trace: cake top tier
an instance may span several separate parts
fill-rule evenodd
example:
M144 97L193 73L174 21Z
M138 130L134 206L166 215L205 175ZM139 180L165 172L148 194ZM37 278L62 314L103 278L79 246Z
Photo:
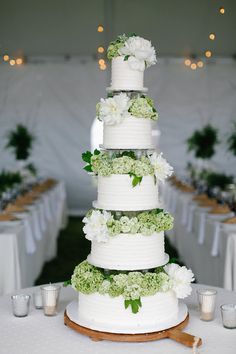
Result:
M108 48L107 53L107 57L111 60L118 57L122 57L124 61L127 61L131 69L140 71L144 71L145 68L150 66L156 64L156 54L155 50L150 41L136 35L133 33L129 35L125 34L118 36L116 40L111 42Z

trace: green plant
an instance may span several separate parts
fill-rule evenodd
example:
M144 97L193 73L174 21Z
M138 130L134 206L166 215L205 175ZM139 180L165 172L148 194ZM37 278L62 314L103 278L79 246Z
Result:
M218 173L213 172L206 174L206 180L208 187L208 188L219 187L224 190L226 186L233 183L234 178L233 176L229 176L222 173Z
M236 122L233 122L233 127L232 131L227 140L228 147L228 151L232 152L235 157L236 155Z
M0 192L2 192L6 190L7 188L11 188L14 184L18 184L22 182L22 178L18 172L10 172L3 170L0 174Z
M187 139L188 152L193 151L194 154L196 158L208 159L212 158L215 153L215 146L219 143L218 136L218 130L209 124L208 124L201 130L197 130L193 133L191 137Z
M29 156L32 148L33 142L35 138L34 137L24 125L20 124L18 124L15 129L9 132L7 137L8 141L6 145L6 148L12 149L14 152L16 160L26 160Z

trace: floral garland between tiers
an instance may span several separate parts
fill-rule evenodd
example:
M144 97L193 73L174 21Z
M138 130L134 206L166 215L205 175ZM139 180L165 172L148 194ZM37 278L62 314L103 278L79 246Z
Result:
M96 175L107 177L113 174L128 174L132 179L132 183L133 187L141 183L143 176L149 175L154 176L155 182L158 181L163 182L168 177L172 175L173 169L166 160L162 157L162 153L158 155L156 152L150 154L146 156L142 156L138 158L133 151L127 151L120 153L116 153L100 152L99 150L95 150L94 153L88 151L82 154L82 159L88 164L83 168L88 172L92 172Z
M156 121L158 118L158 114L154 106L152 99L146 96L142 95L136 98L130 99L126 93L121 93L110 98L109 96L106 100L102 98L96 106L96 116L98 120L103 121L107 125L112 125L119 124L126 118L137 118L150 119Z
M138 212L122 212L119 218L117 215L118 213L102 210L91 209L86 215L83 221L85 225L83 229L86 238L91 241L104 242L108 242L110 237L116 236L121 233L135 234L139 233L146 237L156 233L169 230L173 228L173 217L162 209L154 209L150 211Z
M159 267L149 272L114 272L107 274L104 270L97 268L85 261L82 261L75 269L71 279L71 284L74 289L84 294L98 293L102 295L108 294L109 296L114 297L122 296L124 299L124 305L126 309L130 306L133 313L137 313L142 305L141 297L154 295L159 292L166 292L170 290L174 291L177 297L182 299L191 294L191 282L194 281L194 276L191 270L189 270L184 266L182 267L174 263L170 263L163 267Z

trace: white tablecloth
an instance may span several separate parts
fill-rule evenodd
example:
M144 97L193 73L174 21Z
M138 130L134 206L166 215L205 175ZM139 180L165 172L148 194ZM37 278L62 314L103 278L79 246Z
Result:
M234 239L233 234L236 234L236 225L228 225L221 223L222 219L232 216L231 214L227 215L211 215L208 213L211 208L199 208L197 204L192 199L194 194L190 193L185 193L178 190L172 185L167 183L161 190L161 196L164 207L173 214L175 220L174 229L167 233L170 242L176 247L183 262L192 269L198 282L215 286L224 287L229 290L236 290L236 262L233 260L236 259L236 235ZM231 245L227 247L229 240L231 240ZM235 247L232 246L235 239Z
M57 237L61 228L65 226L66 222L66 201L65 188L63 182L58 182L54 187L40 197L33 205L29 207L27 212L23 213L18 213L16 216L22 220L15 222L0 222L0 294L5 294L21 288L32 286L39 275L42 269L44 262L48 261L56 256L57 248Z
M62 289L60 298L59 313L56 317L47 317L43 315L42 310L37 310L32 307L29 316L24 318L15 318L12 314L11 309L10 296L5 296L0 298L0 354L67 354L140 354L175 354L192 353L192 349L184 346L169 339L146 343L119 343L104 341L98 342L94 342L87 337L75 332L63 324L63 315L66 305L77 297L76 292L69 287ZM219 306L224 303L236 302L236 293L218 289L217 308L215 321L209 322L204 322L200 320L197 308L196 293L196 289L203 286L197 285L193 285L193 291L191 296L185 301L188 306L190 314L190 321L185 331L202 338L203 344L199 349L198 353L215 354L235 354L236 350L236 330L223 329L220 316ZM36 288L32 288L21 292L32 294Z

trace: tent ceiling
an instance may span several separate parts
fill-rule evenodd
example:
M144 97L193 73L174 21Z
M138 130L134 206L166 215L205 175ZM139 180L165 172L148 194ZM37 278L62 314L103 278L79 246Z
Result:
M196 1L190 0L60 0L41 1L22 0L2 1L0 15L0 49L2 53L6 51L13 55L20 51L27 55L62 55L66 54L79 55L90 55L96 53L97 46L101 44L106 45L110 39L121 33L135 32L145 37L150 38L161 56L183 56L192 52L201 56L208 47L218 56L233 56L236 52L236 0L211 1L201 0ZM97 33L97 26L100 22L105 25L105 31L101 34ZM209 40L208 36L210 32L214 32L217 38L214 42ZM217 12L220 6L224 6L226 10L225 15L221 15Z

